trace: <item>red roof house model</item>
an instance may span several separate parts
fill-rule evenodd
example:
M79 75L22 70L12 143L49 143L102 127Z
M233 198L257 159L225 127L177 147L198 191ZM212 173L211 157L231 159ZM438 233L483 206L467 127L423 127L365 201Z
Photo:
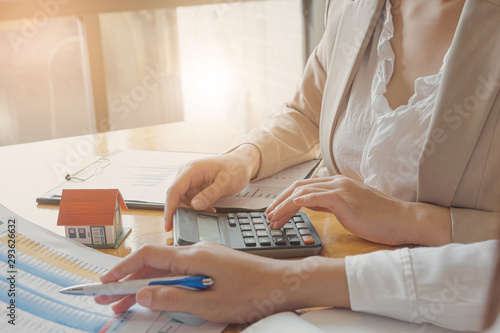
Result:
M57 223L58 226L65 226L66 232L66 237L71 238L82 243L99 247L106 247L105 244L114 244L123 232L121 210L128 210L119 189L65 189L62 193L59 212Z

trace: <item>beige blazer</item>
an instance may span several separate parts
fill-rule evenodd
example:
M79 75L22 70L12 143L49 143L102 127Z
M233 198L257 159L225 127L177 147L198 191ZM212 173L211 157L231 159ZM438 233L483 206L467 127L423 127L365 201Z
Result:
M494 238L498 233L500 223L498 214L500 199L500 0L467 0L464 7L449 53L431 122L431 129L419 162L419 179L416 200L451 208L453 242L472 242ZM326 30L322 40L309 58L301 85L293 100L281 108L270 120L241 139L236 143L252 143L259 148L262 158L258 177L264 177L284 168L315 157L321 152L329 171L333 174L339 173L332 150L334 133L339 116L345 111L352 83L383 8L386 0L332 0L327 3Z

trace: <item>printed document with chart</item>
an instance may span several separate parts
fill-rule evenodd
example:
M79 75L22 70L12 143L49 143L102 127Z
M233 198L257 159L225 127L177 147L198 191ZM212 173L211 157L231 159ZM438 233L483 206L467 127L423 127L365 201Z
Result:
M137 305L120 317L114 314L109 306L101 305L94 302L93 297L59 294L61 288L79 284L99 282L99 276L117 263L120 258L104 254L51 232L26 220L0 205L0 268L2 272L0 282L0 315L2 332L35 332L39 333L70 332L148 332L155 333L166 332L179 333L196 332L217 333L222 331L226 325L203 321L199 326L193 327L160 311L152 311Z

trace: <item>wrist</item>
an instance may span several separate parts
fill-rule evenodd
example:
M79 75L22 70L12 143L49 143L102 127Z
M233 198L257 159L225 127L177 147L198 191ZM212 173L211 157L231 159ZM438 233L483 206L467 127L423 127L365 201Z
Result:
M260 168L260 162L261 158L259 149L255 145L246 143L239 146L230 153L237 154L238 158L243 161L244 164L248 166L248 172L250 176L250 180L256 177Z
M408 204L410 213L409 224L409 230L407 234L406 244L419 244L429 246L440 246L448 244L452 242L451 221L450 211L449 208L436 205L418 202L414 202Z
M347 278L344 259L337 259L325 258L316 256L307 258L297 261L290 261L290 267L285 275L283 280L288 287L287 304L293 309L328 306L343 307L350 308L350 302Z

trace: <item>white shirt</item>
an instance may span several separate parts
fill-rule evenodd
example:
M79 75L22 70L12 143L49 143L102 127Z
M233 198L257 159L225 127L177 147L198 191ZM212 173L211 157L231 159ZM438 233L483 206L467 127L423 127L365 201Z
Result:
M419 78L415 82L415 91L406 105L399 106L394 110L390 107L384 95L394 69L395 57L390 41L395 33L391 13L391 3L387 0L384 15L380 18L354 81L346 111L340 118L334 135L333 150L337 164L342 174L365 183L391 196L408 201L416 201L418 174L418 163L429 128L430 121L442 75L443 65L438 74Z
M446 328L461 331L479 331L483 328L484 313L491 281L495 272L498 250L498 241L493 240L474 244L453 244L437 248L422 248L410 249L406 248L393 251L380 251L362 255L346 257L346 271L348 280L351 304L353 310L385 316L405 321L419 323L429 323Z

